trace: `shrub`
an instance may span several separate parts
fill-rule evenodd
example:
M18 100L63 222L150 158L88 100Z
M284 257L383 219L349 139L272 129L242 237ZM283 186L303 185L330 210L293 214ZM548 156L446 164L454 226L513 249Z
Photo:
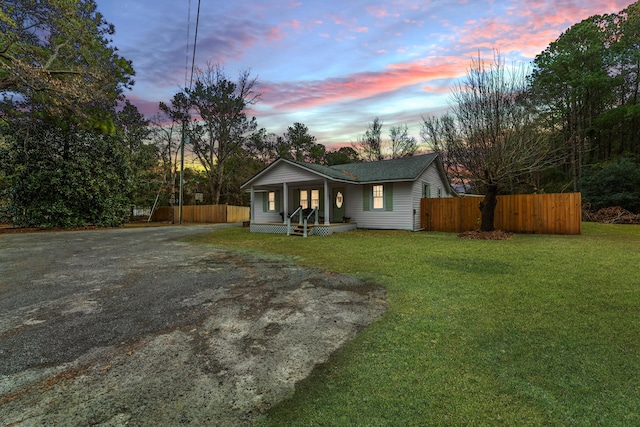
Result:
M581 182L582 192L583 199L591 204L591 209L596 210L608 207L619 206L632 212L640 212L640 167L630 159L624 157L612 162L593 166L585 174Z

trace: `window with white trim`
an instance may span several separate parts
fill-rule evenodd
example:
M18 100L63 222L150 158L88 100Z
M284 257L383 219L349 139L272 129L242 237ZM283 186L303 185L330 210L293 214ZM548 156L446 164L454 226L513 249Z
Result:
M373 185L372 189L373 201L373 209L383 209L384 207L384 186L382 185Z
M268 204L267 204L269 213L270 212L275 212L276 208L276 193L273 191L269 191L268 196Z
M431 191L430 184L426 183L425 183L423 187L423 198L431 198Z
M318 208L320 204L320 194L319 190L315 189L311 190L311 208Z
M309 207L308 192L307 190L300 190L300 205L303 209L307 209Z

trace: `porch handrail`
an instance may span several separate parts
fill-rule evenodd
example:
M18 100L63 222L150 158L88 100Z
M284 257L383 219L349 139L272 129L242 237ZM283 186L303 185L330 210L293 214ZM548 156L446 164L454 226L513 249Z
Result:
M291 218L295 216L295 215L299 213L299 224L302 224L302 206L299 206L292 214L287 216L287 234L289 237L291 230Z
M307 221L312 215L315 215L314 224L314 225L318 225L318 217L319 209L320 208L316 207L312 209L312 210L306 217Z
M303 237L307 237L308 235L308 219L313 215L315 215L315 218L314 225L318 226L318 207L316 207L312 209L312 210L304 219Z

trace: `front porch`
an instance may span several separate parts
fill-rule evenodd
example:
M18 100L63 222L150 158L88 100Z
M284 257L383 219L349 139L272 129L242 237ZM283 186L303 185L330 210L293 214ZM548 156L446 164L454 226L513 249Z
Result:
M307 227L307 236L328 236L337 232L344 232L356 229L358 224L352 223L331 223L329 224L317 224L319 225L309 224ZM292 223L290 229L286 223L276 222L258 223L250 222L250 232L281 234L287 235L288 234L294 235L293 231L295 227L300 226L298 223Z

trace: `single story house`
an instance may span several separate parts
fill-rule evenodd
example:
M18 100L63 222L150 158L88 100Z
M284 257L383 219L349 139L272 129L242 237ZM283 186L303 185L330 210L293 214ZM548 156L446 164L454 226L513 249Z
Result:
M296 234L296 226L301 234L329 235L337 231L344 231L356 228L418 230L420 226L420 199L424 197L452 197L457 195L450 185L443 168L442 162L435 153L409 157L371 162L326 166L279 158L245 183L240 187L251 193L250 231L257 232Z

